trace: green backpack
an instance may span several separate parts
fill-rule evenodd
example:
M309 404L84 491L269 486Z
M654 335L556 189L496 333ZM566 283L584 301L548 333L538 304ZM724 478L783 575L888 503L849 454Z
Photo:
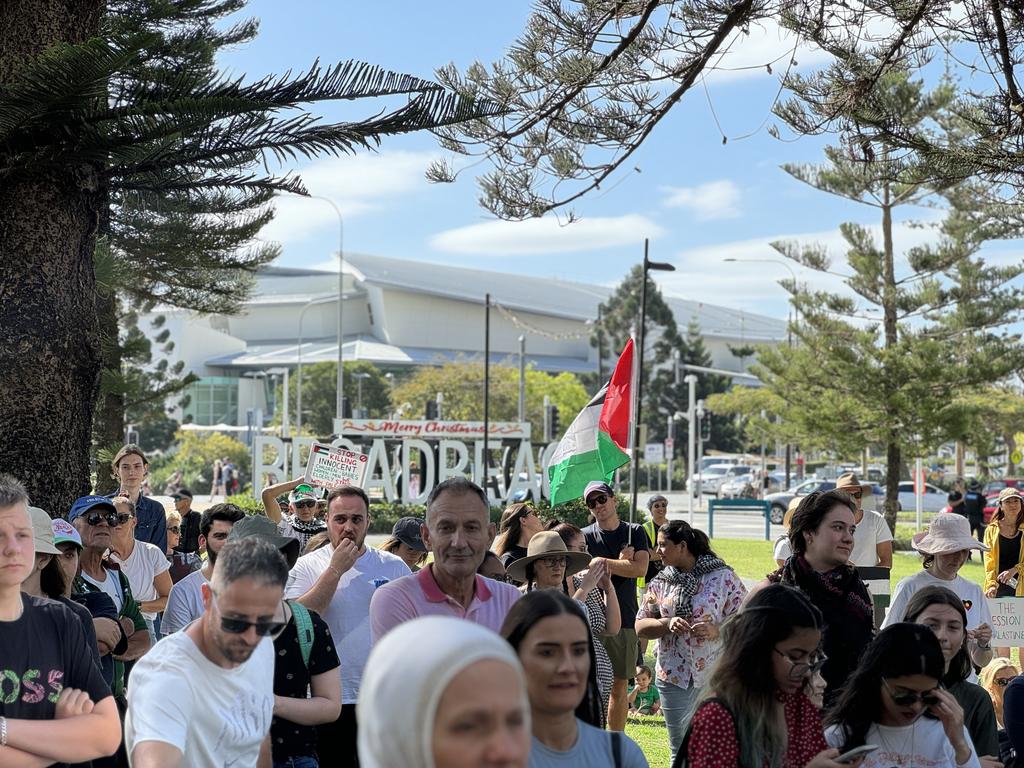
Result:
M313 624L308 609L296 600L289 600L288 602L291 607L299 641L302 658L304 664L308 671L309 665L309 660L313 644Z

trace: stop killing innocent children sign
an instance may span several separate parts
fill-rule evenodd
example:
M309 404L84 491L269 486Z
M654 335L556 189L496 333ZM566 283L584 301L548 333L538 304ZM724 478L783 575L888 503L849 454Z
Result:
M304 480L311 485L331 490L345 486L362 486L368 465L368 455L324 444L314 443L311 447Z

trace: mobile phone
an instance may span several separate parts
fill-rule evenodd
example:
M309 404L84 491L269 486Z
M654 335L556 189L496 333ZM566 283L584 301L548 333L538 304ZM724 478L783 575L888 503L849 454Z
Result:
M1017 576L1014 576L1008 579L1007 585L1015 589L1016 589L1019 580Z
M873 752L879 748L877 745L865 744L854 748L834 758L834 762L845 764L851 763L864 756Z

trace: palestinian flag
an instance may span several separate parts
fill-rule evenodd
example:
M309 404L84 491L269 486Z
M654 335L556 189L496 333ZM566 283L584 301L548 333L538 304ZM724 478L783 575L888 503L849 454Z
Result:
M580 497L587 483L596 479L611 482L616 469L629 461L628 447L632 397L634 344L630 338L620 356L610 380L573 421L552 455L548 468L552 506Z

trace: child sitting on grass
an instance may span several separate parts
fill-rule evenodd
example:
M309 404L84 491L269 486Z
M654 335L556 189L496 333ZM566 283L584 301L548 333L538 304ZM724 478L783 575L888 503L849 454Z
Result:
M629 692L628 699L630 711L645 715L653 715L658 713L660 709L660 701L657 688L652 684L653 676L651 669L646 666L642 666L636 676L636 686Z

